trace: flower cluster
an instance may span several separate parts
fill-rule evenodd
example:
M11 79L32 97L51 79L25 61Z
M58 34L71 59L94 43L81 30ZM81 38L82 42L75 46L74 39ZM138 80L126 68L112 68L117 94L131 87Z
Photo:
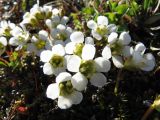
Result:
M0 32L0 56L4 53L7 45L16 46L16 50L24 49L28 53L40 57L40 61L44 63L43 68L43 73L46 75L54 75L56 78L55 83L50 84L47 89L46 93L47 97L54 100L54 99L58 98L58 106L62 109L66 109L72 106L72 104L78 104L82 101L83 97L82 92L84 91L88 84L90 84L96 87L103 87L106 83L107 79L106 74L111 68L111 61L118 68L132 70L140 70L149 71L153 70L155 65L155 61L154 56L150 53L145 53L146 48L143 43L138 43L135 47L130 45L131 41L131 37L128 31L122 31L119 35L118 31L118 27L114 24L109 24L108 18L104 16L98 16L97 21L91 20L87 21L88 32L90 32L90 36L86 36L85 32L76 30L70 27L70 24L68 24L69 18L66 16L61 16L61 11L57 9L52 9L52 7L48 6L41 7L35 4L32 9L23 16L23 21L18 25L5 21L1 21ZM30 27L34 28L36 32L32 34L29 30Z

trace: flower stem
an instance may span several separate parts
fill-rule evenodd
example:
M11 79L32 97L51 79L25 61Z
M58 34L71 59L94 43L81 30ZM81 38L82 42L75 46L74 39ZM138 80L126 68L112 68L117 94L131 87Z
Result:
M144 114L142 118L140 119L143 120L147 120L148 116L152 113L154 109L153 105L151 105Z
M120 69L118 73L115 86L114 91L114 92L117 97L118 93L119 82L121 79L121 77L122 69Z

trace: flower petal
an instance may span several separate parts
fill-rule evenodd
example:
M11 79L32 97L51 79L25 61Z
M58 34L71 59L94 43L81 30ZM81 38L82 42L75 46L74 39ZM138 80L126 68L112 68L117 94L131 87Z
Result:
M90 44L94 45L94 41L92 37L86 37L85 40L85 44Z
M96 29L97 27L97 23L93 20L91 20L87 22L87 27L91 29Z
M112 60L114 65L118 68L120 68L124 67L123 63L124 65L124 61L123 61L121 56L118 56L114 55L113 57L112 55Z
M77 43L73 42L70 42L66 44L65 49L66 53L69 54L73 54L74 48L75 50L75 44Z
M66 81L71 80L71 74L67 72L63 72L59 74L56 78L56 83L58 83Z
M103 87L105 84L107 80L107 78L101 73L97 73L93 75L90 80L91 84L97 87Z
M110 24L107 26L109 33L116 32L118 28L117 27L115 24Z
M110 70L111 66L111 64L109 60L102 57L99 57L94 60L95 61L96 69L98 72L108 72Z
M133 48L129 46L124 46L123 50L122 51L123 56L126 57L130 57L131 56L133 52Z
M135 47L135 49L134 50L143 54L144 54L144 53L146 49L145 45L142 43L138 43Z
M119 42L124 45L128 45L131 41L131 38L128 32L122 32L119 37Z
M96 39L99 40L103 39L101 38L103 37L94 30L90 31L92 32L92 36Z
M61 19L60 23L65 25L69 20L70 19L66 16L63 16Z
M7 46L7 39L4 37L0 37L0 43L4 45L5 46Z
M57 29L60 31L64 31L66 28L66 26L62 24L58 24L60 25L57 25Z
M52 73L56 76L57 76L61 73L66 71L66 67L65 66L63 67L54 68L54 73Z
M115 43L117 40L118 34L116 32L112 32L108 37L108 43L111 44Z
M79 72L74 75L73 76L71 80L73 86L76 90L81 91L85 89L87 85L88 81L86 77L82 74Z
M40 58L42 62L49 62L53 55L52 51L48 50L46 50L42 51L42 53L40 54Z
M48 32L44 30L43 30L39 31L38 35L39 33L39 38L42 40L47 40L48 36Z
M73 103L71 99L69 98L71 97L65 96L59 96L58 99L58 107L62 109L67 109L71 107Z
M54 69L50 63L45 63L43 67L43 73L47 75L52 75L54 73Z
M47 88L46 93L47 97L53 100L57 98L58 98L60 90L59 92L59 85L56 83L52 83L54 84L50 84Z
M112 55L111 54L111 50L109 46L105 46L102 52L102 56L107 59L110 59Z
M94 46L90 44L86 44L86 46L85 44L82 50L82 59L85 60L92 60L94 58L96 50Z
M146 60L145 62L145 66L140 68L145 71L150 71L154 69L155 65L155 60L154 56L150 53L146 53L148 54L144 54L146 55L144 56Z
M80 57L76 55L72 55L72 57L71 55L67 63L67 69L72 72L79 72L80 62L81 64L81 58Z
M98 25L106 25L107 27L108 23L108 18L104 16L98 16L97 21Z
M74 104L78 104L82 101L83 97L82 93L77 91L74 91L71 95L65 96L59 96L58 101L58 107L60 107L62 109L66 109L71 107L73 103Z
M65 54L65 50L63 46L64 45L58 44L56 46L55 44L52 48L52 53L56 55L64 56Z
M70 99L71 99L73 104L78 104L82 101L83 97L82 93L77 91L75 91L71 94Z
M79 43L83 43L84 41L84 36L82 32L80 32L76 31L78 32L73 32L70 36L71 41L74 42Z

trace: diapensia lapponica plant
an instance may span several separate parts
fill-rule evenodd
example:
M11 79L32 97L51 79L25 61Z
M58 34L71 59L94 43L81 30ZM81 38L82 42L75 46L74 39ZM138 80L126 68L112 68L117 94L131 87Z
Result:
M87 30L90 34L86 34L83 30L79 31L74 28L70 19L66 16L62 16L60 9L53 8L50 6L45 6L41 7L36 4L30 10L24 14L22 22L18 24L11 23L10 21L1 21L0 26L0 55L1 57L5 56L5 53L8 48L12 47L14 51L24 50L28 55L32 55L36 56L40 58L39 62L43 63L42 71L46 75L55 77L55 82L47 86L46 97L47 97L53 100L58 99L58 107L62 109L70 108L74 104L80 104L83 98L83 92L89 84L90 84L96 87L103 87L107 81L107 77L105 73L109 71L114 67L121 69L131 70L135 70L152 71L155 65L155 59L152 53L146 53L146 48L144 44L139 42L134 47L132 44L132 39L128 31L123 31L119 32L117 24L111 24L106 16L100 15L95 19L91 19L86 22ZM33 28L37 32L32 32L29 30Z

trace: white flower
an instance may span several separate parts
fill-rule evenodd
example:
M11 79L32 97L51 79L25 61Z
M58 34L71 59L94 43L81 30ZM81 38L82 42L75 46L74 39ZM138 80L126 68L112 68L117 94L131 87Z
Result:
M83 97L82 93L80 91L84 90L87 85L88 82L86 78L80 73L76 73L75 75L71 76L72 75L66 72L63 72L59 74L56 78L56 83L50 84L47 89L46 94L48 98L55 100L57 97L58 99L58 107L62 109L66 109L71 107L74 104L78 104L82 101Z
M70 35L72 32L72 28L66 26L61 24L60 24L58 25L57 26L57 27L51 30L51 36L53 39L54 44L60 44L64 45L70 41Z
M28 43L27 46L27 51L32 52L39 56L40 56L40 54L43 50L47 49L51 49L51 44L48 37L48 32L44 30L40 30L42 31L39 31L38 36L32 36L31 43Z
M59 73L64 72L66 68L66 64L64 63L66 63L64 55L65 55L65 51L63 46L60 44L56 44L58 45L54 45L52 48L52 52L51 50L45 50L41 52L40 57L41 61L45 63L43 67L43 70L44 74L48 75L52 75L53 74L57 76Z
M127 69L131 69L132 70L136 69L140 69L144 71L150 71L154 69L155 65L155 60L154 56L150 53L148 53L144 54L146 48L143 43L138 43L135 47L133 51L132 52L131 56L126 60L124 65L126 66L123 66Z
M57 27L57 25L62 24L62 25L66 25L69 20L70 19L66 16L60 17L59 15L55 15L50 19L46 19L45 23L50 30L51 30Z
M0 36L3 36L1 35L6 36L10 36L11 35L10 32L14 27L15 29L15 24L10 22L11 21L4 21L6 20L0 22Z
M23 25L30 24L34 26L38 25L38 21L36 17L29 12L27 12L23 15L23 19L21 23L19 24Z
M70 36L70 38L71 42L67 43L65 47L66 53L69 54L74 54L80 56L81 56L83 47L84 47L84 41L85 43L85 44L89 44L94 45L94 41L93 38L89 37L84 38L84 36L82 32L76 31L77 32L73 32Z
M27 32L25 28L21 28L17 26L11 31L11 35L14 36L10 38L9 43L10 45L14 46L18 46L17 50L18 49L20 49L24 46L24 44L25 46L28 41L30 37L30 35L28 31Z
M82 50L82 54L81 57L83 58L80 58L80 57L76 55L72 55L68 58L67 63L67 69L72 72L79 72L85 76L85 77L89 79L92 85L99 87L101 87L105 85L107 79L106 78L101 72L108 72L110 69L110 62L109 60L102 57L95 58L93 61L93 59L95 55L95 52L96 50L94 46L90 44L85 44Z
M7 44L7 39L4 37L0 37L0 56L3 54L6 48Z
M118 34L116 32L112 32L108 37L108 42L109 44L105 47L104 48L102 52L102 56L107 59L111 58L112 56L112 60L114 64L117 68L121 68L124 67L124 62L123 57L127 57L131 56L132 50L133 49L129 46L128 46L131 41L131 38L128 32L122 32L119 37L118 39Z
M117 28L115 24L108 24L108 18L104 16L98 16L97 21L97 23L93 20L88 21L87 23L88 29L89 27L92 31L92 36L98 40L100 40L104 37L108 37L106 36L112 32L114 32L118 29Z

